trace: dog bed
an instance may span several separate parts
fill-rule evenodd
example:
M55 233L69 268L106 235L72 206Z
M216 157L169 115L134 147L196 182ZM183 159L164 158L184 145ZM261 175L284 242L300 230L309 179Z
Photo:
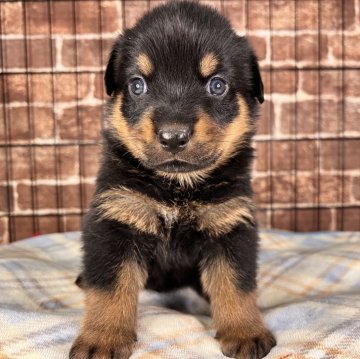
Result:
M360 233L340 232L324 232L300 234L280 231L263 231L261 235L260 266L258 286L258 302L263 312L266 323L276 336L278 344L266 358L360 358ZM67 358L71 344L78 331L83 307L83 293L74 283L80 268L80 232L70 233L45 235L0 247L0 358L45 358L54 359ZM186 289L170 295L166 295L145 291L140 294L138 320L138 342L132 358L144 359L159 358L182 358L187 359L204 358L225 359L214 337L208 305L192 291Z

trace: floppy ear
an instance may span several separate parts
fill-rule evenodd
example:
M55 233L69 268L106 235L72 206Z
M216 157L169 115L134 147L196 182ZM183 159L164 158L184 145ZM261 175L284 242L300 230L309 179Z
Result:
M237 45L236 50L238 52L236 56L237 58L241 59L241 62L246 64L246 76L248 80L247 83L251 89L251 93L253 97L257 99L259 103L264 103L264 89L261 77L257 58L251 46L246 37L242 36L236 36Z
M124 44L124 37L120 35L115 42L112 48L108 62L104 77L105 86L107 95L111 96L114 91L118 89L120 85L119 80L119 73L121 65L121 60Z
M107 95L111 96L113 92L114 92L116 88L115 81L115 61L117 54L117 52L115 48L113 48L110 55L105 74L104 78L106 91Z
M260 72L257 59L255 55L253 53L251 56L251 64L252 80L252 84L253 96L260 102L258 103L263 103L264 101L264 88L260 73Z

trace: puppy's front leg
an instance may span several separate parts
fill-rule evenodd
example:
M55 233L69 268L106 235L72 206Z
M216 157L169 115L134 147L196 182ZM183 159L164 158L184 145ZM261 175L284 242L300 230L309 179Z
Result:
M230 261L225 254L221 254L207 261L202 270L201 279L204 291L209 295L210 299L214 325L217 331L217 338L220 342L221 348L224 355L240 359L257 358L263 358L276 343L274 338L270 331L265 328L258 308L256 302L254 290L245 291L240 288L241 277L230 263Z
M134 261L126 260L120 267L115 285L112 289L86 288L86 292L85 311L80 334L75 341L71 349L70 354L70 359L125 359L129 358L133 350L133 346L136 339L136 334L135 330L136 324L138 294L145 284L146 278L146 272Z

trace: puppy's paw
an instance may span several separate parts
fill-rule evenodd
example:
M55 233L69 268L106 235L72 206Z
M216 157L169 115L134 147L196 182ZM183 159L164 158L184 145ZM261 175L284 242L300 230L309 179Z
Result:
M274 337L270 331L264 329L264 331L258 335L246 337L235 337L232 332L223 335L218 338L220 342L221 348L224 355L230 357L238 359L260 359L266 356L270 352L271 348L276 345L276 341Z
M73 344L69 354L69 359L128 359L132 354L135 342L135 338L126 338L121 336L121 334L117 337L105 337L105 335L99 333L99 337L93 336L93 339L91 339L85 335L79 335Z

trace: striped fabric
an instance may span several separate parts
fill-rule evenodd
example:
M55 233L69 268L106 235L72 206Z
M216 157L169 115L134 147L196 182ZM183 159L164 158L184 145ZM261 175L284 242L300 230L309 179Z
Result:
M272 231L262 233L263 240L260 256L259 291L259 303L264 313L267 325L276 335L278 343L267 358L360 358L360 233L319 233L297 234L286 232ZM57 359L66 358L72 341L78 332L83 303L83 294L73 283L80 266L80 251L79 232L46 235L6 246L0 248L0 359L11 358ZM166 296L143 291L140 298L138 334L139 341L132 357L137 359L166 358L170 359L225 358L221 353L217 342L213 339L214 333L206 304L189 290L183 290L176 295ZM173 309L183 301L192 314Z

